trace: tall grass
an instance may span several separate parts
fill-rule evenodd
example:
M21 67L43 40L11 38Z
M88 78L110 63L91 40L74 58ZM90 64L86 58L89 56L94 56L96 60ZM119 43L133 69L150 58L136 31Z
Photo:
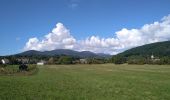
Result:
M19 69L19 65L0 65L0 75L25 75L23 74L27 75L36 74L34 73L38 72L38 67L37 69L36 65L28 65L28 71L20 71Z

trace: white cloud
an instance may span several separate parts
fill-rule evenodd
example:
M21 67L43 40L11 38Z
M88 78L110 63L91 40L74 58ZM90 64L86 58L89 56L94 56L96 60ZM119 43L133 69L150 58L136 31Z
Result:
M55 26L57 27L53 29L52 32L44 36L45 37L41 40L37 39L39 38L33 37L35 38L30 38L28 42L27 41L25 48L24 46L24 50L40 50L42 51L47 50L62 49L60 48L65 49L70 49L74 48L74 43L75 45L76 41L72 35L71 37L69 30L65 27L64 26L62 23L59 23Z
M100 38L97 36L93 36L84 40L81 41L81 46L82 44L84 48L81 49L84 50L90 50L95 52L99 52L115 54L128 49L134 47L150 43L164 41L170 40L170 14L169 16L165 16L160 22L155 22L152 24L147 24L142 27L139 29L133 29L127 30L129 29L123 28L122 30L115 32L116 36L113 38Z
M162 41L170 40L170 15L162 18L163 19L159 22L155 22L152 24L147 24L142 27L139 29L129 29L123 28L122 30L115 32L115 37L107 38L101 38L97 36L93 36L89 37L84 40L80 40L76 41L76 39L72 36L70 34L69 30L65 28L65 27L63 24L59 23L55 26L57 27L52 30L52 33L47 34L44 38L43 40L39 40L36 38L32 38L26 43L25 50L32 50L30 49L39 50L50 50L62 48L65 49L70 49L82 51L90 51L99 53L106 53L115 54L128 49L134 47L150 43Z

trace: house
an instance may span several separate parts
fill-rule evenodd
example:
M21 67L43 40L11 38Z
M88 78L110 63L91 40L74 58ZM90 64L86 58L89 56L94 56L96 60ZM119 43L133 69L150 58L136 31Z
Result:
M160 61L159 57L154 57L153 53L151 56L151 60L154 62Z
M1 59L2 64L9 64L9 60L5 58L3 59Z
M80 59L80 63L83 64L87 64L87 62L88 64L87 59Z
M44 65L46 62L42 60L39 62L37 62L37 65Z
M152 53L151 58L152 59L154 59L154 55Z

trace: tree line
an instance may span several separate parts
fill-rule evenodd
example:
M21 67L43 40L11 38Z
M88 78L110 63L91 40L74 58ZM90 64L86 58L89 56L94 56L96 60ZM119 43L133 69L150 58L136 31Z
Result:
M25 63L32 64L36 64L41 61L45 62L45 64L100 64L107 63L111 60L110 59L104 58L85 58L75 57L64 55L47 56L40 56L32 55L30 56L8 56L0 57L0 59L1 59L5 58L9 60L10 63L8 64L12 64L15 65ZM82 60L79 59L83 59L87 62L85 63L80 61Z
M168 64L169 66L170 62L170 57L168 56L166 56L158 58L153 58L153 59L149 56L137 56L135 55L127 57L119 55L115 55L117 56L113 56L111 59L111 63L112 62L116 64L125 64L123 63L132 64L140 64L138 65L147 64L154 64L163 65Z

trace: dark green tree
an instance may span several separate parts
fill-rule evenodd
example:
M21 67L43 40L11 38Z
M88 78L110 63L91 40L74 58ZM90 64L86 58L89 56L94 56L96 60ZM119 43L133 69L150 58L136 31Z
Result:
M116 64L122 64L127 62L125 57L118 55L112 57L112 62Z
M69 56L61 56L58 61L59 64L72 64L73 58Z

